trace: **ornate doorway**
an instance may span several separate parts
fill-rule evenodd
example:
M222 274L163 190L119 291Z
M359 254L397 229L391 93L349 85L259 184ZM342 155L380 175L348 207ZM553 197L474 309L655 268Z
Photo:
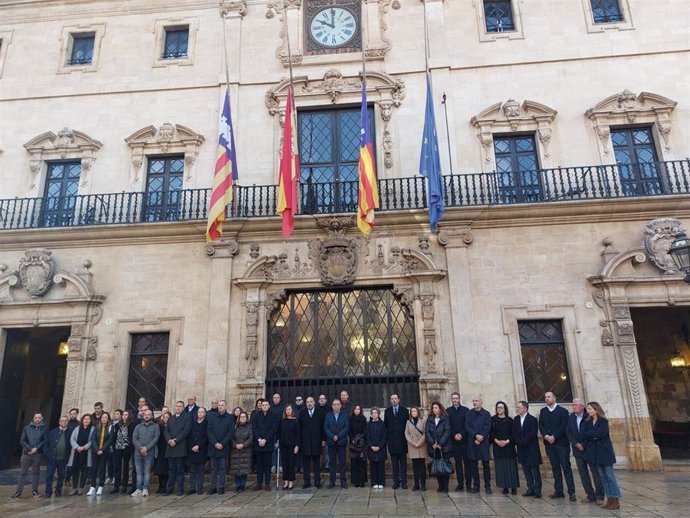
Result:
M321 392L331 398L336 397L341 390L348 390L353 401L368 407L386 404L391 393L398 393L405 405L418 405L420 400L414 320L408 310L393 293L392 288L324 290L288 292L283 300L270 315L268 322L268 349L266 387L268 393L280 392L284 400L291 401L297 395L317 397Z

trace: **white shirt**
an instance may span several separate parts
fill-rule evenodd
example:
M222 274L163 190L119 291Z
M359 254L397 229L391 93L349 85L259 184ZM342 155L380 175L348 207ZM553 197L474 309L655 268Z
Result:
M582 421L584 417L584 413L580 415L578 415L576 414L577 426L578 432L580 429L581 421Z
M557 405L558 404L554 404L552 407L547 405L547 409L552 412L556 409Z
M526 412L525 414L520 416L520 419L521 427L524 426L524 422L526 418L527 414Z

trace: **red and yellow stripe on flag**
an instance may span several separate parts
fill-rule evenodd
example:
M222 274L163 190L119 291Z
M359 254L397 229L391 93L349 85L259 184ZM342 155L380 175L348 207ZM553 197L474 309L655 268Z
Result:
M297 210L297 187L300 175L299 156L295 132L296 122L292 99L292 88L290 85L287 96L283 138L283 145L280 163L277 210L282 216L282 237L289 237L294 229L294 217Z
M209 209L206 239L210 241L220 238L222 234L222 224L225 219L226 206L232 202L233 191L232 187L238 177L234 138L229 100L229 91L226 89L223 109L220 116L217 158L215 169Z
M358 166L359 174L358 204L357 215L357 224L359 228L365 235L369 234L375 225L375 215L374 210L379 208L379 197L374 160L373 143L370 128L366 97L366 83L363 79L362 87L361 128L359 162Z

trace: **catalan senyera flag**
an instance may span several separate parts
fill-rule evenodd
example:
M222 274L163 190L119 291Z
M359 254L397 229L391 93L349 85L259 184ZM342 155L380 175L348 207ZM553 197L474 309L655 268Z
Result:
M360 150L358 167L359 175L359 182L357 216L357 224L362 233L368 235L374 227L375 209L379 208L379 198L374 159L373 144L370 128L366 96L366 80L363 79L362 86L361 126L360 143Z
M229 92L226 88L223 110L220 115L217 158L211 195L206 237L208 242L217 239L222 236L222 224L225 219L226 206L232 202L233 191L232 186L238 178L237 162L235 151L234 135L229 100Z
M300 173L299 156L295 130L296 122L292 101L292 86L289 86L286 104L282 153L280 163L277 210L282 216L282 237L289 237L294 230L294 216L297 210L298 201L297 194L297 189Z

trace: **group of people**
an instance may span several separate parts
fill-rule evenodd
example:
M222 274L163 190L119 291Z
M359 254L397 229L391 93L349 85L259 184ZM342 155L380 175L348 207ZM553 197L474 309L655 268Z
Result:
M438 480L438 492L448 492L452 472L457 474L456 491L480 492L481 484L479 465L481 460L485 493L492 493L491 456L493 452L496 485L505 494L516 494L519 486L518 463L522 465L527 490L522 496L542 498L540 434L552 469L555 487L551 498L565 498L563 477L570 501L577 501L569 454L572 450L586 497L581 501L598 503L608 509L618 509L620 494L613 469L615 458L605 414L599 403L573 399L573 413L558 404L553 393L547 391L538 419L530 414L527 401L517 402L517 415L511 419L506 402L497 401L493 417L483 406L481 397L473 396L471 409L461 405L460 393L453 392L448 408L434 401L427 416L417 407L405 408L396 393L391 395L389 408L371 408L368 421L361 406L352 402L346 390L329 404L326 396L298 398L284 405L278 393L271 400L259 399L250 414L238 406L230 413L225 400L213 401L210 410L197 405L195 396L176 402L173 413L165 406L156 420L144 397L139 400L137 410L115 410L112 416L97 402L93 414L84 413L78 420L78 408L60 418L58 427L48 431L39 412L21 434L22 459L18 486L12 498L20 498L29 469L33 468L32 493L38 498L40 464L45 457L47 467L45 497L62 496L64 484L71 488L70 496L82 494L89 483L88 496L102 496L106 484L113 484L110 493L148 497L151 473L159 476L159 493L184 495L186 474L190 475L188 494L203 493L206 462L210 462L210 494L224 494L228 471L234 478L236 492L246 491L248 474L256 472L255 490L271 491L272 472L282 473L283 489L293 490L298 472L302 471L302 488L322 488L322 459L324 455L329 487L348 488L347 457L350 468L349 483L357 487L385 488L385 462L390 457L393 489L408 489L407 460L411 459L415 491L426 491L427 471Z

